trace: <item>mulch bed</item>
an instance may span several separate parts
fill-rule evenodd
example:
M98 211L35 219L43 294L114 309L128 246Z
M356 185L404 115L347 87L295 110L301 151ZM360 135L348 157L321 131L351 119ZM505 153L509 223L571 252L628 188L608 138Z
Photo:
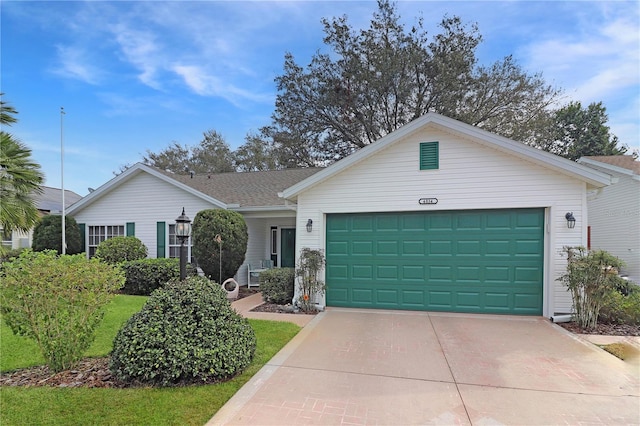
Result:
M0 386L48 387L69 388L81 387L90 388L123 388L128 387L128 385L114 378L109 370L109 357L101 357L99 358L85 358L73 369L57 373L53 373L48 366L37 366L0 374Z
M558 323L558 325L571 332L577 334L607 335L622 336L640 336L640 325L612 324L602 324L598 323L594 329L584 329L578 326L578 324L574 322L569 322L567 323Z

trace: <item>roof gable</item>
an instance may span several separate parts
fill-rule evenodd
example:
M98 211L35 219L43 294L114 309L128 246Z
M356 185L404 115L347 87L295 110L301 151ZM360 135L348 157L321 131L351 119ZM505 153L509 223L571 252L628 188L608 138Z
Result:
M120 187L140 173L146 173L198 197L219 208L238 210L256 208L281 208L285 207L285 201L277 194L288 187L297 183L321 170L316 168L300 169L290 169L260 172L237 172L201 175L180 175L165 171L140 163L136 163L126 171L104 184L75 204L69 210L69 214L77 213L94 202Z
M548 169L582 180L594 187L602 187L610 184L610 176L606 174L558 156L503 137L447 117L434 113L428 113L376 141L299 183L290 187L283 191L282 196L287 199L294 199L297 195L326 180L338 173L378 153L427 126L432 126L436 128L534 163Z
M163 174L159 170L141 163L137 163L98 188L78 202L71 206L68 213L72 215L80 211L99 199L105 196L127 182L140 173L147 173L163 181L175 186L204 200L220 208L227 208L226 204L219 200L215 199L192 188Z

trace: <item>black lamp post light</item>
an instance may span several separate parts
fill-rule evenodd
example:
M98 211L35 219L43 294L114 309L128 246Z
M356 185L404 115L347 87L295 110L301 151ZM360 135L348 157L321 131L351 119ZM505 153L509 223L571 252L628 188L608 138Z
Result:
M184 280L186 277L186 264L187 252L186 248L185 243L189 238L190 233L191 229L191 220L186 216L184 206L182 212L182 213L176 220L176 236L180 242L180 281Z

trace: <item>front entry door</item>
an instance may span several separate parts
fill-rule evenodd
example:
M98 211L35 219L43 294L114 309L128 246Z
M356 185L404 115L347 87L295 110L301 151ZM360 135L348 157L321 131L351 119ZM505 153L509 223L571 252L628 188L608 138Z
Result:
M295 267L295 229L281 229L281 267Z

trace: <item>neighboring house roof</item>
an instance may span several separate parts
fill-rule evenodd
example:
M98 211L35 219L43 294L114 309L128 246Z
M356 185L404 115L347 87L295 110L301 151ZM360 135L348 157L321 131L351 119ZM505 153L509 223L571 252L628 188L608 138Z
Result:
M54 188L45 186L41 186L42 193L34 196L38 210L45 211L52 213L61 213L62 209L62 190L58 188ZM68 207L80 200L83 197L72 191L66 190L64 191L65 199L65 207Z
M633 175L637 178L640 174L640 161L638 161L631 155L618 155L614 156L590 156L582 157L577 161L581 164L595 166L611 171L629 175Z
M428 113L419 118L386 135L374 143L367 146L326 168L307 179L283 191L282 196L286 199L294 199L302 192L326 180L345 169L371 156L429 125L433 126L437 129L474 141L490 148L502 151L538 165L581 180L596 188L611 184L611 177L607 174L547 152L526 145L486 131L474 126L434 113Z
M109 181L92 192L70 208L69 213L74 214L128 181L140 173L148 173L162 180L221 208L231 208L235 210L252 209L258 210L266 208L285 208L285 200L278 197L278 193L286 188L295 184L321 170L316 168L296 169L289 169L259 172L239 172L198 175L193 176L176 174L158 169L141 163L137 163L124 172Z

